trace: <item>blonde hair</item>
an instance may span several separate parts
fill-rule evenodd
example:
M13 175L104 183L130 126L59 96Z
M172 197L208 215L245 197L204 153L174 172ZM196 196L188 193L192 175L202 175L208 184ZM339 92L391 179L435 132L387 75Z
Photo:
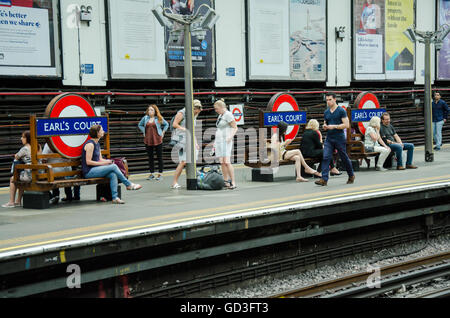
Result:
M223 98L219 100L217 100L214 104L215 107L216 105L222 108L226 108L227 110L227 106Z
M202 105L200 100L196 99L194 99L193 102L193 107L201 110L202 109Z
M319 128L319 122L315 119L310 119L306 127L305 128L305 129L318 130Z
M376 128L380 128L380 123L381 119L379 117L375 116L371 118L369 122L369 126Z

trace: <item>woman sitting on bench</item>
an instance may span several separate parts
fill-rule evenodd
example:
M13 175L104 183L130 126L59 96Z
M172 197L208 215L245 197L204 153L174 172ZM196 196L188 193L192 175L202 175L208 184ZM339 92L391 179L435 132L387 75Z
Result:
M30 143L31 139L30 135L30 131L26 131L22 133L21 140L23 146L15 156L14 159L13 165L11 169L11 173L14 173L14 165L19 164L31 164L31 147ZM12 208L17 206L21 206L21 202L24 190L18 189L13 181L14 177L11 177L10 182L10 198L8 203L2 205L2 207L7 208ZM31 182L31 170L27 169L21 171L19 177L19 181ZM16 189L18 193L17 200L16 199Z
M119 198L117 189L119 180L126 186L127 190L138 190L143 187L140 185L131 183L121 172L116 164L113 164L113 161L108 159L102 159L99 141L104 135L104 131L100 125L95 125L90 128L89 136L93 139L88 140L83 147L82 158L82 166L83 176L86 178L100 178L105 177L110 179L110 185L112 196L112 204L122 204L126 203Z
M321 177L321 174L307 165L300 150L298 149L292 150L288 150L284 149L292 142L293 139L285 140L285 136L288 126L288 124L284 122L280 122L277 126L278 132L274 134L271 139L272 158L278 158L278 162L282 160L290 160L295 162L296 172L297 177L296 180L298 182L305 182L309 181L301 176L301 166L303 166L307 174L312 174L318 177Z

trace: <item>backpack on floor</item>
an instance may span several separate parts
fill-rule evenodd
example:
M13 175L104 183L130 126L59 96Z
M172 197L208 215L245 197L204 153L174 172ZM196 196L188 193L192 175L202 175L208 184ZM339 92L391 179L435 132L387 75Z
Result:
M224 186L224 179L222 174L217 166L204 166L199 170L197 180L197 188L200 190L222 190Z

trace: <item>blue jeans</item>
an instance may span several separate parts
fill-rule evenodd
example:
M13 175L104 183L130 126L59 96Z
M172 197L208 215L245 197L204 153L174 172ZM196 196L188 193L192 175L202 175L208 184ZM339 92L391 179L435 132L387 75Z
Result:
M118 198L118 193L117 189L118 185L118 179L127 187L131 185L130 181L126 179L119 169L116 164L110 164L112 165L98 166L92 167L89 172L84 176L87 178L95 178L106 177L110 179L110 186L113 200Z
M342 161L346 168L349 177L354 176L354 173L351 161L348 156L346 152L346 140L330 140L327 138L324 144L322 167L322 179L328 182L329 176L330 164L333 158L333 153L336 148Z
M403 166L403 161L402 163L403 157L402 158L403 152L403 150L407 150L407 160L406 165L412 165L413 157L414 145L410 143L403 143L404 147L402 148L400 144L389 144L388 146L391 148L392 152L395 152L397 159L397 166Z
M444 120L437 122L433 122L433 133L435 145L439 150L442 145L442 129L444 124Z

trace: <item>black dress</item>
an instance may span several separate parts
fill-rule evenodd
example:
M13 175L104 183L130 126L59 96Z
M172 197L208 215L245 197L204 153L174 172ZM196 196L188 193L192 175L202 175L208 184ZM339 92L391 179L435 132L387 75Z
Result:
M318 132L314 130L308 129L304 133L301 142L300 149L304 158L316 158L320 160L320 164L317 171L321 171L321 166L323 158L323 146L320 141L320 137ZM330 164L330 168L334 168L333 159Z

